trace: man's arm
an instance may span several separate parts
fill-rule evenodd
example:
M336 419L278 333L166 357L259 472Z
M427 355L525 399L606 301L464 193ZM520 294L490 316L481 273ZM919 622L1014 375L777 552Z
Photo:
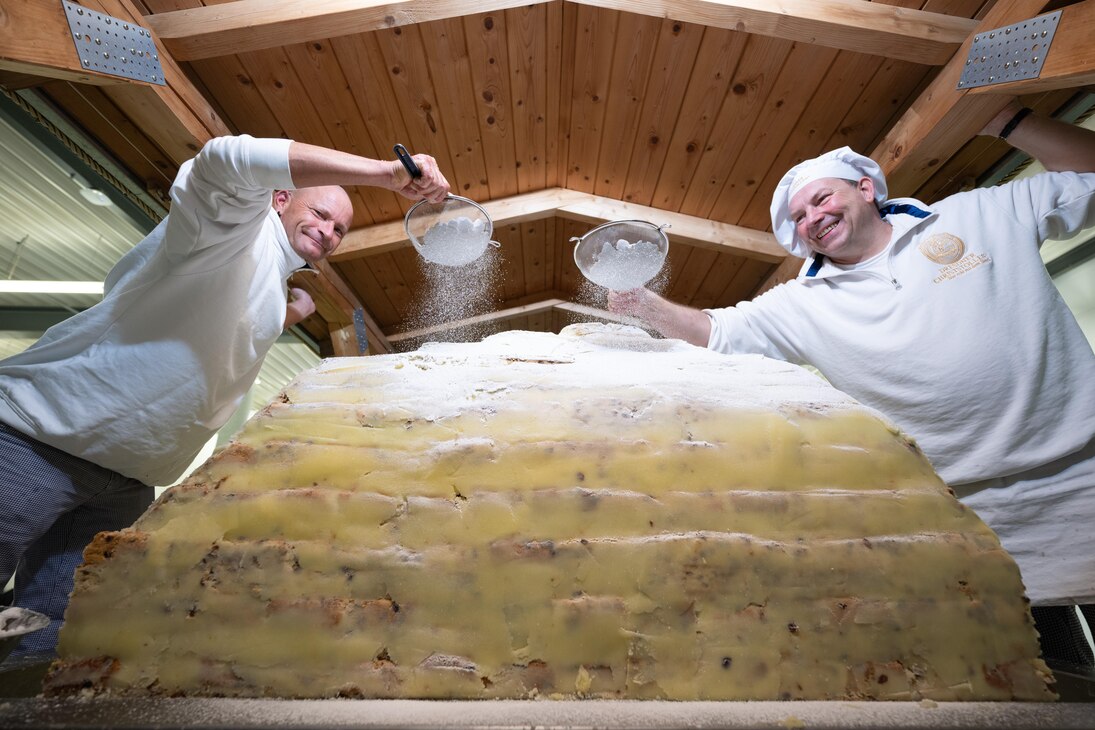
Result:
M289 171L297 188L333 185L362 185L380 187L397 192L413 200L424 199L439 203L449 191L449 184L441 172L435 158L421 153L412 157L422 172L422 176L413 179L399 160L381 161L305 143L293 142L289 148Z
M283 327L286 330L295 325L301 322L317 310L311 297L305 290L294 287L290 287L285 320Z
M624 292L610 291L608 297L608 309L612 312L636 317L646 322L665 337L683 340L699 347L707 347L711 330L711 322L709 316L700 310L671 302L644 288Z
M1026 153L1038 161L1049 171L1078 172L1095 172L1095 131L1031 113L1023 117L1007 136L1006 141L1014 147ZM980 134L998 137L1005 127L1023 108L1014 100L982 129Z

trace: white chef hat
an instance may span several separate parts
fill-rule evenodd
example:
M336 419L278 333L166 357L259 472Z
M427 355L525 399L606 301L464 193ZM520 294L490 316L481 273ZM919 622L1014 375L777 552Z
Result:
M864 177L870 177L874 183L876 204L881 204L887 197L887 187L885 178L878 164L869 158L859 154L845 146L799 164L791 168L779 182L774 193L770 210L774 235L779 243L793 255L804 258L810 255L809 247L796 236L794 222L790 216L790 200L800 189L809 183L822 178L837 178L856 182Z

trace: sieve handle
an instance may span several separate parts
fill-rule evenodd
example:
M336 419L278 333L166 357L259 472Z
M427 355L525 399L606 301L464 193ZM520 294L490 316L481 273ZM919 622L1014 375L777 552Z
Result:
M413 180L422 177L422 172L403 145L397 143L393 149L398 158L410 175Z

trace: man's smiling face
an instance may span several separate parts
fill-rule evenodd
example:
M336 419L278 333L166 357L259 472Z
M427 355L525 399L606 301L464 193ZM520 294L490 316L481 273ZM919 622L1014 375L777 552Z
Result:
M296 253L308 263L314 263L325 258L336 249L352 222L353 209L349 196L343 188L336 186L325 186L299 189L292 191L283 190L275 191L273 204L280 217L291 246Z
M879 214L874 201L874 186L870 178L865 177L856 182L835 178L821 178L808 183L793 196L790 202L790 215L795 225L796 235L813 251L823 254L839 264L855 263L871 257L880 251L875 234L879 220Z

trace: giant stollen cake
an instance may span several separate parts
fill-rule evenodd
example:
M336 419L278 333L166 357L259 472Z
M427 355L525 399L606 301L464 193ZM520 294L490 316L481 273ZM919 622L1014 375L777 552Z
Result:
M801 368L754 356L725 356L620 326L577 325L558 335L512 331L472 344L434 344L409 354L330 359L298 377L227 446L186 481L166 492L130 530L100 534L85 554L45 691L167 695L402 698L532 698L1053 700L1017 567L991 530L954 498L917 447L892 424Z

